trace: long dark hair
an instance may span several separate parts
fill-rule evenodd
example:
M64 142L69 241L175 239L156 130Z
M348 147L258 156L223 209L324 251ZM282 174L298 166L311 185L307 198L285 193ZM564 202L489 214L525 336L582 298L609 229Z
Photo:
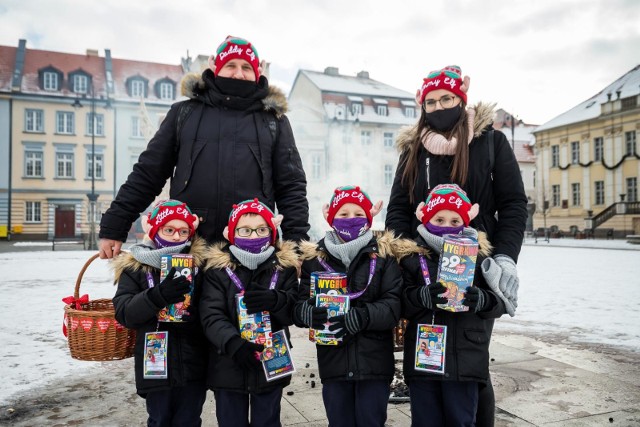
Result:
M455 183L462 187L466 183L468 172L468 162L469 154L468 141L469 137L468 118L464 102L462 102L456 107L461 109L461 114L459 119L454 126L451 131L444 133L440 132L445 138L450 139L455 136L458 142L454 156L450 178ZM402 162L404 167L402 178L402 184L409 189L409 198L411 203L413 203L414 191L419 168L418 161L420 147L422 146L422 140L421 135L425 129L436 132L432 129L428 125L424 108L421 108L421 115L415 127L414 139L410 143L405 153L403 153L403 158Z

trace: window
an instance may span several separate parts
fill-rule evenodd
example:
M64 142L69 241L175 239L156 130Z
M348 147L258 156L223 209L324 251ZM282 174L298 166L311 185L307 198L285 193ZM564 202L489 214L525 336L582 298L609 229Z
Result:
M96 166L94 179L104 179L104 154L96 152L93 157L95 157L95 162ZM86 168L87 173L86 178L91 179L93 171L93 164L92 159L91 150L89 149L86 160L87 167Z
M25 109L25 132L43 132L43 110L29 109Z
M73 178L73 163L74 157L73 153L65 152L57 152L56 155L56 178Z
M56 133L61 134L74 134L74 112L56 112Z
M353 103L351 107L352 111L352 114L355 116L359 116L362 112L362 104L358 103Z
M387 116L387 106L385 105L378 105L377 108L377 114L383 116Z
M552 206L556 207L560 206L560 185L552 185Z
M130 83L130 88L131 96L136 98L143 97L145 96L144 83L142 80L131 80Z
M621 110L627 110L635 108L637 105L637 96L633 96L631 97L625 98L621 100Z
M578 164L580 161L580 146L578 141L573 141L575 142L571 142L571 164Z
M321 179L321 159L319 154L313 154L312 157L312 179L317 180Z
M626 153L624 154L630 155L634 155L636 151L636 131L628 131L630 132L625 132L625 141Z
M596 137L594 140L594 161L602 161L603 157L603 138L601 137Z
M41 222L41 202L31 201L25 201L25 222L30 223L37 222Z
M49 91L59 91L59 77L58 73L49 71L43 73L43 86L44 90Z
M384 132L383 137L383 144L385 148L389 148L393 147L394 141L394 134L390 132Z
M392 165L386 164L384 167L384 185L388 187L390 187L393 183L393 169Z
M88 76L79 74L75 74L74 76L73 74L73 91L76 93L86 94L88 92L87 87L88 89Z
M571 184L572 192L572 206L580 206L581 203L580 198L580 184L578 183L573 183Z
M132 124L131 131L131 136L137 138L143 138L144 136L142 130L142 124L140 118L136 116L135 115L132 119L131 126Z
M86 123L87 135L104 136L104 114L94 114L93 124L91 118L92 114L89 112L86 117ZM95 123L95 135L93 132L93 126Z
M173 84L166 82L164 82L160 84L160 99L167 100L173 100Z
M361 145L371 145L372 133L371 131L361 131Z
M626 180L627 192L627 201L630 202L637 202L638 200L638 194L637 177L633 177L631 178L627 178Z
M551 159L552 167L558 167L559 165L559 147L558 145L555 145L551 146Z
M405 115L405 117L410 118L415 118L416 115L415 108L411 107L406 107L404 111Z
M39 178L43 177L43 152L40 150L36 150L27 149L25 152L25 169L24 173L25 177L32 178Z
M594 183L595 201L595 205L603 205L605 202L604 185L604 181L595 181Z

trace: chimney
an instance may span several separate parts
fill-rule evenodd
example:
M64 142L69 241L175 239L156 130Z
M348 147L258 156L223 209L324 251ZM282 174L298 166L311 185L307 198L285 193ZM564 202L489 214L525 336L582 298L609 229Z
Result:
M86 56L91 56L98 57L99 55L99 53L97 49L86 49Z
M369 79L369 72L364 70L359 72L358 71L357 76L358 78L367 79Z
M324 74L330 75L337 76L339 75L339 71L338 67L326 67L324 71Z

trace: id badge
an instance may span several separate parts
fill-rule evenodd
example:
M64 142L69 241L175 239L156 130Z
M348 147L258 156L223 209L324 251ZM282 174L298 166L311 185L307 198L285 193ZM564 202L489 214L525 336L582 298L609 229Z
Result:
M445 373L446 338L447 326L443 325L429 324L417 324L417 336L415 354L415 369L419 371L423 371L441 374Z
M168 366L167 361L168 351L168 331L145 332L144 356L143 367L143 379L164 379L168 378Z

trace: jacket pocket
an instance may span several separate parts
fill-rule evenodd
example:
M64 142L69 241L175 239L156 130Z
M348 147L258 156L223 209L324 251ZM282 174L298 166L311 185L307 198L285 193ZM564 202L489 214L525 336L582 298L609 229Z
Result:
M190 144L182 145L179 153L179 157L171 182L172 197L176 197L186 189L190 181L196 160L208 142L205 140L199 139Z

